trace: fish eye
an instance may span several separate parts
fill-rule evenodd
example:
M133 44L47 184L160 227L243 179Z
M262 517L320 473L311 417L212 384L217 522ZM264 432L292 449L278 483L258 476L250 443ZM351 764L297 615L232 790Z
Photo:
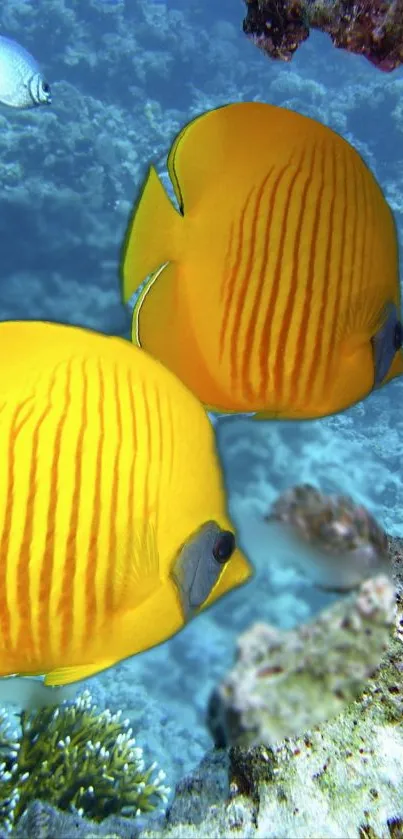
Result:
M42 88L43 92L48 93L50 93L50 86L48 82L44 81L42 83Z
M234 534L229 531L221 531L220 535L217 538L213 547L212 553L217 562L224 565L231 557L234 551L236 546Z
M402 347L403 341L403 329L402 325L400 321L397 321L395 326L394 333L394 346L396 351L397 351Z

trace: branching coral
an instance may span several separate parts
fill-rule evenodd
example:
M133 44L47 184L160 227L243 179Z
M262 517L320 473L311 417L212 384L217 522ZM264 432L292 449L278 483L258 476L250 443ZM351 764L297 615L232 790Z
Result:
M21 734L18 742L7 736L4 717L0 717L0 749L4 759L0 769L0 824L8 833L33 799L43 800L63 810L75 811L98 822L113 814L131 816L152 810L161 802L165 802L169 790L163 785L164 773L160 770L152 780L157 764L145 767L142 749L136 746L128 721L121 721L119 712L113 716L109 710L99 713L93 703L87 690L74 702L21 715Z
M15 811L18 800L18 792L16 786L13 781L14 768L18 761L19 742L9 733L9 723L5 712L0 710L0 826L8 833L11 829L14 822Z

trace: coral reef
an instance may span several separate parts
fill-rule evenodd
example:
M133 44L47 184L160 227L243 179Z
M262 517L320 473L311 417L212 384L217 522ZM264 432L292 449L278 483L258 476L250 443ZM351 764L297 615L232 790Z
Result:
M161 769L153 779L156 763L147 768L144 763L142 749L138 748L127 723L120 720L120 714L112 715L108 710L98 713L87 690L73 702L21 714L21 732L18 739L8 737L3 718L0 747L2 761L0 771L1 826L7 833L16 825L28 806L36 799L99 822L113 814L132 816L151 811L167 799L168 789L163 785L164 775Z
M321 30L329 34L335 46L364 56L381 70L388 72L403 64L403 0L245 0L247 7L247 13L243 26L244 30L262 50L272 57L289 61L300 44L308 38L310 28Z

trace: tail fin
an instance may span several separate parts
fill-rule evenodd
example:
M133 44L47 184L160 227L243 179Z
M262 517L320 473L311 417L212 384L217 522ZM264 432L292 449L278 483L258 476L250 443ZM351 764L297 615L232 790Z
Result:
M124 303L128 300L150 273L154 271L165 262L173 261L179 259L182 233L183 218L172 204L162 184L154 167L150 167L138 201L134 208L128 227L123 247L123 253L121 271L121 290Z

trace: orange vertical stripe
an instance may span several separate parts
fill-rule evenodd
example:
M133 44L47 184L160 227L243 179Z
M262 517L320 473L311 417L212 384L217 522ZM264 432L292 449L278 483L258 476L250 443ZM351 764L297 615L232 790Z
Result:
M355 318L353 313L355 308L356 295L359 293L365 295L365 290L360 289L359 284L357 284L356 268L357 260L357 250L356 242L358 221L357 216L357 196L356 167L353 160L350 155L346 160L347 205L349 213L349 217L348 228L351 232L351 238L347 240L348 248L345 261L345 282L347 290L347 302L349 313L347 324L349 331L355 322Z
M280 401L283 395L285 380L286 343L297 292L299 290L302 298L302 283L299 270L299 253L308 192L311 187L317 148L313 147L309 172L302 189L297 227L295 237L292 258L292 269L288 291L287 300L278 341L278 350L276 354L274 373L277 384L277 393ZM302 314L296 341L294 366L291 375L293 394L297 383L304 352L307 329L307 321L308 307L311 302L312 286L317 230L319 219L319 208L316 204L314 228L311 234L307 281L304 290Z
M360 171L360 184L359 186L361 194L360 210L361 218L361 224L363 233L361 241L361 246L359 250L359 268L358 275L360 292L363 293L365 289L365 269L367 249L368 245L367 240L368 214L368 205L366 189L367 180L365 171L361 168Z
M308 375L306 392L311 394L316 374L323 370L323 366L328 363L328 358L325 362L324 355L325 319L328 306L329 294L329 278L327 275L323 281L319 315L319 332L317 342L317 351L316 355L312 353ZM334 222L336 191L336 162L333 155L332 178L332 196L330 204L329 221L327 231L325 265L329 267L329 273L331 268L333 257L332 251L333 245ZM325 380L322 375L323 385ZM327 355L329 359L329 350Z
M231 256L233 244L234 230L234 222L232 221L230 226L230 230L227 248L226 253L224 260L224 264L222 281L220 291L220 303L226 305L225 302L227 296L228 288L228 284L230 280L231 276Z
M147 463L151 465L152 459L152 437L151 420L149 406L149 397L143 380L142 383L142 400L144 423L146 432L145 453ZM150 474L150 467L143 469L143 484L141 488L144 490L143 499L142 517L143 521L143 533L144 545L146 540L148 520L148 513L150 509L150 488L149 484Z
M255 334L257 317L260 309L265 281L267 281L267 263L268 259L271 223L274 204L271 202L269 216L264 227L264 233L262 255L260 267L256 265L255 270L255 292L251 312L245 337L245 344L241 377L244 387L244 395L248 398L253 399L255 395L252 385L251 374L251 364L250 353L253 343L253 338ZM271 167L265 180L266 185L274 170L274 167ZM274 188L278 187L279 180L275 181Z
M51 380L48 401L41 412L33 430L31 457L25 513L25 518L16 570L17 590L17 613L19 621L19 628L17 644L17 649L23 649L28 660L34 657L34 632L31 600L30 595L30 577L37 569L31 565L32 559L32 542L35 513L35 505L38 480L38 457L40 430L45 419L49 414L51 409L51 400L56 378L55 372Z
M264 193L270 175L270 171L265 177L257 191L251 221L251 232L249 245L249 249L243 274L243 278L239 283L239 288L235 305L235 310L230 339L231 377L231 381L232 387L237 388L239 383L239 362L244 359L248 350L248 346L240 346L239 339L241 324L242 314L244 310L247 293L253 272L257 238L257 230L261 205Z
M50 599L52 590L55 543L56 518L59 500L59 462L63 432L68 414L71 401L71 363L66 366L65 376L64 402L53 442L53 452L51 469L45 544L43 558L40 569L39 600L39 615L38 622L39 636L38 649L43 658L52 648L53 629L50 618Z
M109 520L110 524L109 530L110 534L108 564L106 576L105 609L107 612L112 610L116 605L115 589L116 573L116 564L119 548L116 527L116 520L119 501L119 483L121 464L121 458L123 439L122 416L120 397L119 378L118 370L115 366L114 375L114 396L116 408L116 419L117 441L112 483Z
M271 329L271 322L273 318L277 299L280 288L282 277L282 268L284 253L288 219L293 193L297 179L300 174L304 155L302 154L298 165L295 170L288 186L288 190L284 205L284 210L281 222L280 231L280 238L274 275L272 293L270 303L271 314L270 325L270 329L266 329L266 334L268 338L266 345L267 352L265 357L261 357L261 366L264 371L264 378L268 379L269 351L269 345ZM284 349L281 342L281 332L280 337L277 343L274 360L273 371L273 385L277 396L280 391L281 357L283 353ZM283 318L283 328L288 326Z
M99 432L98 436L94 480L94 493L92 501L92 516L90 528L85 580L86 600L84 638L89 635L97 616L96 577L96 572L98 559L99 537L101 514L102 470L102 463L105 433L105 419L104 415L105 387L101 362L97 365L99 389L97 410L99 421ZM86 416L83 420L83 424L86 424Z
M11 565L11 558L9 554L9 545L15 497L14 489L15 471L15 446L21 431L33 414L35 406L34 397L30 396L17 406L11 419L8 443L8 450L6 454L8 471L7 492L5 500L3 529L0 539L0 626L2 639L2 647L5 652L11 652L11 622L15 613L7 598L7 573L13 573L14 569ZM28 409L23 413L27 405ZM21 504L21 499L17 500Z
M263 326L260 341L260 371L261 375L260 388L260 397L262 400L267 392L269 350L271 339L274 310L279 291L280 278L277 273L271 281L271 287L269 299L267 304L266 315ZM289 163L280 170L273 186L270 203L266 233L265 248L266 260L268 253L271 233L275 209L276 209L276 198L281 182L289 167ZM265 281L267 281L267 264L262 260L260 275L260 287L256 299L256 306L260 305ZM252 330L256 327L252 319L250 327Z
M298 371L301 367L301 363L307 365L306 347L310 324L312 320L312 313L317 311L317 296L319 292L318 281L315 285L315 268L318 243L318 237L325 181L325 153L322 147L321 162L321 179L318 194L315 198L315 204L314 217L310 243L307 280L305 287L302 315L296 345L296 355L292 377L292 391L297 394L299 399L303 394L304 398L309 399L311 395L309 388L305 388L305 393L301 394L301 390L298 386ZM318 331L322 332L320 322L317 322L315 340L311 352L311 357L317 357L318 341ZM313 169L315 153L314 148L311 173ZM326 286L326 277L323 281L323 286Z
M156 385L155 390L155 404L157 420L157 429L159 445L159 458L158 469L162 471L165 466L164 461L164 434L165 432L163 423L161 402L159 389ZM159 489L160 484L158 481L156 493L157 492L155 516L155 520L157 531L158 531L159 514L161 501Z
M136 409L131 372L127 371L127 377L128 391L132 424L132 436L131 455L129 475L129 484L127 504L128 504L128 514L127 535L125 561L125 567L120 581L121 589L119 595L122 596L127 578L130 572L130 566L133 556L133 542L135 537L134 530L134 513L135 497L134 493L135 485L135 469L138 445L138 440L136 418Z
M71 638L74 612L74 588L77 560L77 534L79 519L83 464L83 446L88 417L87 401L88 397L88 384L86 366L84 361L80 367L80 372L82 380L82 415L77 437L74 458L74 483L71 504L69 527L66 546L61 596L59 603L59 609L61 621L61 653L66 652Z
M339 168L340 176L344 174L344 198L343 205L339 211L342 216L342 227L337 276L337 283L336 287L334 312L331 321L331 331L329 345L329 363L328 370L333 363L334 355L339 349L336 345L336 338L337 332L340 327L339 321L342 295L343 272L344 266L344 257L346 234L347 213L346 202L347 193L346 172L344 161L339 160ZM335 167L337 164L336 150L334 150L335 162ZM333 260L336 262L336 253Z
M245 219L247 208L253 191L253 187L248 195L239 219L237 236L236 241L236 251L234 255L234 262L230 274L230 278L227 287L227 293L224 306L222 308L222 318L219 342L219 361L222 361L225 349L225 340L228 333L228 326L227 317L230 310L231 303L242 258L242 254Z

